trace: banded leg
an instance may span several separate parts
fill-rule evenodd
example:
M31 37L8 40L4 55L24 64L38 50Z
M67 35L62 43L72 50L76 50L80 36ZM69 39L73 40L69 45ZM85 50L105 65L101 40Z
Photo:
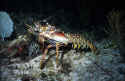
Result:
M40 62L40 69L43 69L45 65L45 59L47 52L48 54L48 49L52 47L52 45L48 45L43 54L42 58Z
M56 43L56 63L58 67L58 63L59 51L60 44L58 43Z

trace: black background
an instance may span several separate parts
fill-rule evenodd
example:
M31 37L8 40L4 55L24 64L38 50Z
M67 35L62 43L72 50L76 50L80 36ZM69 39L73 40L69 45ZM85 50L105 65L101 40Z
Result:
M79 22L84 21L81 18L82 14L85 12L87 13L89 17L87 17L88 21L87 22L91 25L104 24L105 18L105 17L109 11L113 10L111 9L119 9L117 8L114 8L118 6L118 1L116 2L117 1L111 1L95 0L1 0L0 3L0 10L11 12L15 12L15 13L20 11L27 12L31 12L31 13L33 12L45 14L50 14L50 13L52 14L59 10L63 9L67 13L71 13L76 17L73 17L79 21ZM121 1L120 3L122 3ZM120 9L121 9L120 7L119 10ZM116 4L117 3L117 6ZM86 12L87 11L89 12ZM83 18L84 20L84 17Z

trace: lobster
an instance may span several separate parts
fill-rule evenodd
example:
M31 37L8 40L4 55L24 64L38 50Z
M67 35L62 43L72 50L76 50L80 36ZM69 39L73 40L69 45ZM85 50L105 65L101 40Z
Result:
M42 44L44 46L45 46L44 42L45 43L47 42L48 44L45 49L41 60L40 63L40 68L43 69L45 65L45 59L47 52L48 54L48 49L55 47L56 47L56 64L58 65L59 49L59 48L63 46L64 47L68 46L70 44L73 46L71 47L75 49L76 48L80 49L82 47L88 47L95 53L97 52L97 48L88 40L87 40L79 34L73 34L65 33L58 29L54 26L51 25L47 23L44 24L46 25L41 25L40 22L36 22L34 23L35 27L29 26L31 25L25 24L29 27L30 27L28 30L29 32L37 36L38 38L38 42Z

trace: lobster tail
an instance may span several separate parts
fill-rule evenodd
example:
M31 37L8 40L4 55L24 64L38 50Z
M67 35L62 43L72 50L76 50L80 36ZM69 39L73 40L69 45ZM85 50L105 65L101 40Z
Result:
M96 47L93 43L88 40L86 40L86 42L87 46L91 49L93 53L96 53L97 52L97 48Z
M97 49L95 45L91 42L90 41L85 39L84 37L79 34L65 34L70 42L71 44L72 42L72 48L77 49L79 49L90 48L93 53L97 53Z

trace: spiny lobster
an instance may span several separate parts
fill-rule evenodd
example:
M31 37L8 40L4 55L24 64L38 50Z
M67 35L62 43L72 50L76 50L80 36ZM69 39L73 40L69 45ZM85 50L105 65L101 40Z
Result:
M72 44L72 48L76 48L80 49L82 47L88 47L95 53L97 52L97 48L88 40L87 40L79 34L70 34L62 32L58 29L55 28L55 26L53 26L47 23L44 24L46 25L41 25L40 22L36 22L34 23L35 27L29 26L31 25L25 24L29 27L30 27L28 30L29 32L37 36L38 38L38 42L42 44L44 46L45 46L44 43L48 43L44 51L42 58L40 62L40 68L43 69L45 65L45 57L48 52L48 48L49 49L53 47L56 47L56 64L58 65L59 49L59 48L63 46L64 47L69 46L67 45Z

